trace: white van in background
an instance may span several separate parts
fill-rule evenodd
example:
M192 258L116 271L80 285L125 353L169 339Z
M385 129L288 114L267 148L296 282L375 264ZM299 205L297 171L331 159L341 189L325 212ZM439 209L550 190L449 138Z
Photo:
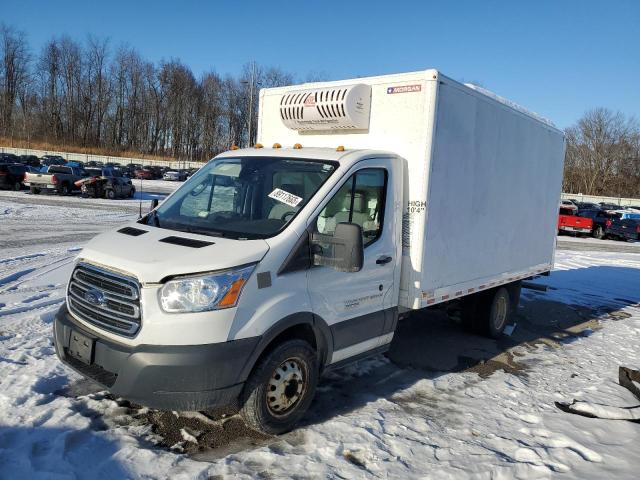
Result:
M56 351L63 362L120 396L149 407L176 410L196 410L237 403L247 424L268 434L290 430L309 407L321 372L387 350L399 319L406 312L448 302L462 302L463 321L477 332L500 336L518 302L521 280L552 270L564 155L564 135L548 122L498 97L459 83L433 70L419 72L261 90L257 146L219 154L142 220L94 238L81 252L69 281L67 300L54 323Z

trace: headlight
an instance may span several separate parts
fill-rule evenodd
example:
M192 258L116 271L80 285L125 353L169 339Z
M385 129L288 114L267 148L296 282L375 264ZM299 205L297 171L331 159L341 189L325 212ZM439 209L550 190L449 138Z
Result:
M240 269L175 279L166 283L160 291L160 303L163 310L168 313L199 312L234 307L237 303L243 288L255 267L255 265Z

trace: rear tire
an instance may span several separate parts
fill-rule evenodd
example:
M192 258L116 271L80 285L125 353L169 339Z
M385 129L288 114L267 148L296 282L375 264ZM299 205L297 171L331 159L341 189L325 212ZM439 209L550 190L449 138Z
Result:
M115 191L111 189L107 190L106 189L105 196L106 198L110 200L114 200L116 197Z
M70 189L67 183L63 183L61 186L60 190L60 194L64 196L66 196L70 195Z
M133 186L130 190L129 195L130 198L133 198L135 195L136 190L135 189Z
M296 339L286 341L277 346L263 357L254 368L245 384L241 399L241 415L249 427L269 435L277 435L291 430L302 417L310 405L314 395L319 375L318 362L316 352L306 341Z
M593 233L594 238L599 239L604 239L605 235L604 230L601 225L597 225L594 230L594 235Z
M22 185L21 182L16 182L13 187L14 191L20 191L22 189Z
M41 190L39 188L32 186L30 188L30 193L35 195L40 194Z
M511 323L511 318L513 311L517 308L520 284L512 286L503 286L463 298L462 301L462 321L465 328L477 334L487 336L494 339L500 337L506 326Z

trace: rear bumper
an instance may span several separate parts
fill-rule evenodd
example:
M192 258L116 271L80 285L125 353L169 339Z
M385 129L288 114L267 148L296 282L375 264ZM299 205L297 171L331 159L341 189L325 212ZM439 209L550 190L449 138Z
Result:
M72 318L64 304L57 313L54 323L54 339L56 352L61 361L81 374L103 385L113 394L148 407L166 410L201 410L234 404L241 392L246 379L241 376L261 337L251 338L208 345L182 345L174 346L140 345L132 347L108 341L87 330ZM66 354L72 329L94 340L93 363L87 365Z
M592 230L591 228L580 227L560 226L559 229L560 230L564 232L577 233L582 233L589 234L593 231Z

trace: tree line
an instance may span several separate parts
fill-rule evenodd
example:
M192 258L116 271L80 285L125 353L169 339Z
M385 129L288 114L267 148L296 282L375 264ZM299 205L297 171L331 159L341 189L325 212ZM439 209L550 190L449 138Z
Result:
M573 126L566 130L566 150L563 187L564 192L617 197L640 198L640 126L635 119L605 108L598 108L589 111Z
M176 59L154 63L144 59L134 48L123 46L114 48L108 40L90 37L82 43L67 36L53 37L37 52L31 51L25 33L0 24L0 137L24 142L43 141L54 145L97 148L113 153L128 152L172 157L182 160L205 160L233 145L253 144L256 132L258 89L292 84L295 77L277 68L247 64L237 77L208 71L197 78L188 66ZM563 188L564 192L612 196L640 197L640 129L636 120L603 108L588 111L574 126L565 130L567 143ZM319 80L310 75L307 81Z
M205 160L233 145L244 145L254 143L259 88L287 85L294 82L293 76L277 68L247 64L238 76L222 76L215 72L207 72L197 78L188 66L176 59L154 63L144 59L134 48L123 46L114 49L108 40L90 37L83 43L66 36L53 37L37 52L31 51L25 33L0 24L0 136L9 139L50 142L55 145L102 148L112 152L131 151L154 155L166 155L183 160Z

